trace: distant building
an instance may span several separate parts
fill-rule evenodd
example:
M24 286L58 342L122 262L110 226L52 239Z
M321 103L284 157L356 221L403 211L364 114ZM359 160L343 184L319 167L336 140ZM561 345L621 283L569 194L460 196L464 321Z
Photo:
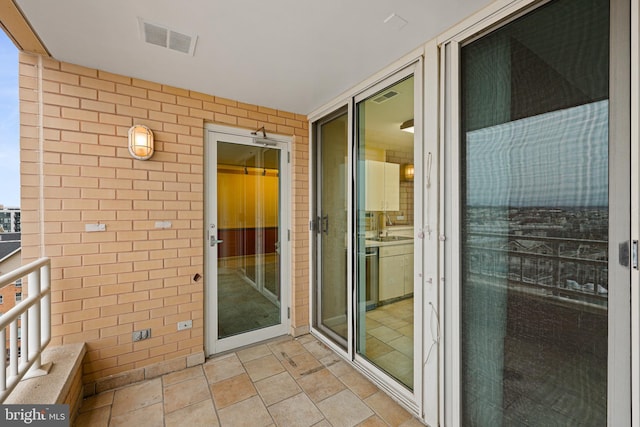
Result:
M20 208L16 207L5 207L0 204L0 233L4 232L17 233L21 233L21 212Z

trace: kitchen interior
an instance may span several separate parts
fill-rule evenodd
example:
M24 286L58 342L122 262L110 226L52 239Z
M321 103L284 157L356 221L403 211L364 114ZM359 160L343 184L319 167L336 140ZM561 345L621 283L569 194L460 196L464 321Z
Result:
M359 161L359 205L358 226L360 264L359 301L358 352L409 388L413 389L413 330L414 324L413 301L414 271L414 147L413 123L414 105L414 78L411 76L362 101L358 106Z

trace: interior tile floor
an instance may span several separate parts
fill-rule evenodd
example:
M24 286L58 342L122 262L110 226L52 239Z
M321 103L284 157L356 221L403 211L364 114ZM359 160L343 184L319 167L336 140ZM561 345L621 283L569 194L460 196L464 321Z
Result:
M133 426L137 427L208 426L256 427L267 426L315 426L320 427L337 426L399 426L404 427L423 426L418 420L310 334L295 339L287 337L249 347L209 359L204 364L86 398L75 422L74 427L100 427Z
M364 354L367 358L388 373L409 387L413 388L413 306L414 298L410 297L393 303L382 305L372 310L366 312L366 346Z

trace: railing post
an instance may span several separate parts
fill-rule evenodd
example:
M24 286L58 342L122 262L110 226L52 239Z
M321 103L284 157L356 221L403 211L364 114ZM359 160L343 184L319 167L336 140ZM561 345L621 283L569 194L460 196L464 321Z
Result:
M4 355L0 355L0 403L4 402L8 395L16 387L20 380L36 376L46 375L52 366L52 362L42 365L41 354L45 347L49 344L51 337L51 330L50 259L42 258L4 275L0 275L0 288L11 284L20 279L27 278L27 294L25 298L0 318L0 341L5 349L9 341L9 356L7 361L6 350ZM6 329L9 329L8 340ZM18 333L19 324L21 333Z
M2 344L0 359L0 391L5 391L7 387L6 364L6 358L7 354L6 349L6 330L1 328L0 333L0 341Z
M23 353L28 359L26 360L35 360L30 370L31 372L36 371L40 368L41 363L40 352L40 343L40 299L38 302L28 309L28 324L26 329L27 335L26 340L22 339L24 344L25 340L28 346ZM40 294L41 283L41 271L39 269L29 274L28 281L28 298L35 296ZM25 331L25 327L21 330Z
M44 294L49 290L51 285L50 276L50 264L44 264L41 269L41 276L40 289L41 293L46 295L41 300L41 341L40 346L43 347L50 342L51 334L51 293Z

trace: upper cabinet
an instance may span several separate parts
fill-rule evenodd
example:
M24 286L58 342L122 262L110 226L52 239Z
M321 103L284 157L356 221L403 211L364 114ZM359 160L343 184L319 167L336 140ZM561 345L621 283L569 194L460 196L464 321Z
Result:
M370 211L399 211L399 187L400 183L399 178L399 164L382 162L380 161L367 160L365 163L366 179L365 202L365 210Z

